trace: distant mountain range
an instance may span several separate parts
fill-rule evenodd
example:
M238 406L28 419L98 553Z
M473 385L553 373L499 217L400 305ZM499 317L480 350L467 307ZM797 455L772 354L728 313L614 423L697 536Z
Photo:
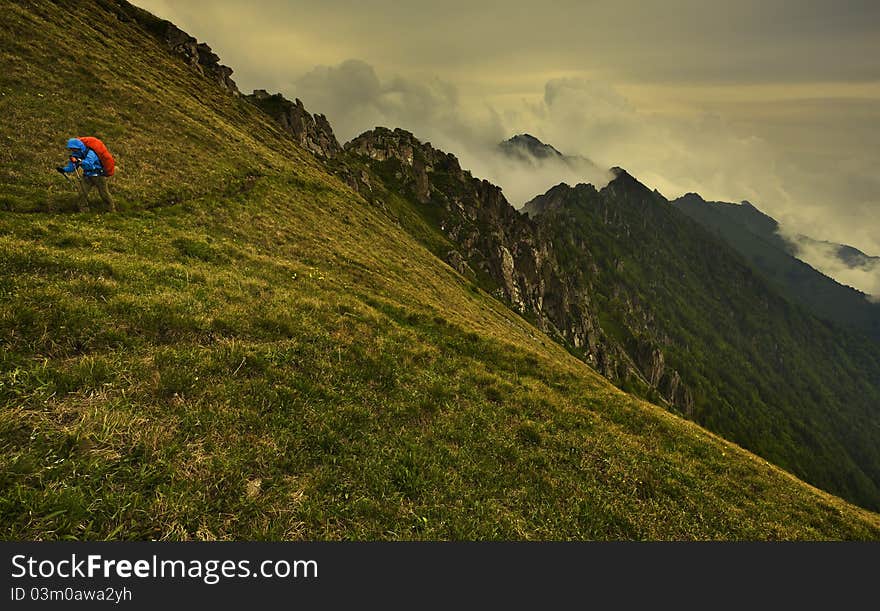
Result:
M742 226L757 237L794 256L798 256L798 243L823 248L832 253L840 263L851 269L868 269L880 264L880 256L871 256L852 246L834 243L829 241L815 239L801 234L794 236L795 240L789 240L780 234L779 224L775 219L764 213L748 201L743 201L739 204L715 201L707 202L697 193L689 193L672 202L685 212L690 214L705 205L702 211L708 215L693 215L696 220L716 219L708 225L716 228L731 223Z

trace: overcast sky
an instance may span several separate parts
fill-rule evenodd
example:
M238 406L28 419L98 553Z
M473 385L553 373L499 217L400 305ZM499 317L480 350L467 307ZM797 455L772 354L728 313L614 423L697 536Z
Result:
M377 125L402 127L456 155L476 174L499 182L515 205L523 203L526 191L484 154L489 144L528 131L566 153L586 156L606 167L619 165L671 198L693 190L712 200L749 201L784 223L788 230L855 246L880 256L880 2L873 0L682 0L472 1L218 0L209 3L162 0L134 0L139 5L171 21L212 46L244 92L260 87L302 99L309 111L327 114L341 142ZM535 194L550 185L535 184Z

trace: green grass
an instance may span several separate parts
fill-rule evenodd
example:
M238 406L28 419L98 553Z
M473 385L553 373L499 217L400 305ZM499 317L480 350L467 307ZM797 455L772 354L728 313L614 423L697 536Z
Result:
M623 393L436 258L379 209L368 205L326 173L245 102L227 96L152 43L152 39L96 6L84 12L60 11L48 3L1 3L1 37L2 64L16 67L0 74L0 134L30 134L6 141L3 153L20 163L0 169L0 426L0 537L16 539L880 539L880 518L811 487L694 425ZM119 214L63 212L65 197L51 168L68 133L103 134L123 167L112 189L124 206ZM92 50L87 75L73 68L80 48ZM66 112L74 94L84 101L81 114ZM68 46L65 34L75 25L82 44Z

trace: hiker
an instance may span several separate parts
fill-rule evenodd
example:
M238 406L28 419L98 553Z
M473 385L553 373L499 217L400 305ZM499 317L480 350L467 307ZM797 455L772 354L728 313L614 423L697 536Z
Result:
M66 175L74 172L81 179L79 183L82 200L80 211L84 212L89 210L88 195L92 187L97 187L100 196L110 211L116 211L115 203L110 194L107 187L107 177L112 176L115 169L115 162L101 141L96 138L72 138L68 140L67 145L69 160L66 165L56 167L57 171Z

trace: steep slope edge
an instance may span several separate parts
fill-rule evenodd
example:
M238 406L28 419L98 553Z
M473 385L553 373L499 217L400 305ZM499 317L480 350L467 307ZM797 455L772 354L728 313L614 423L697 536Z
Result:
M462 271L472 270L483 287L534 322L542 330L556 337L604 375L620 384L627 382L648 384L640 368L617 344L606 337L593 312L590 293L575 286L562 274L553 247L536 228L529 218L518 213L505 199L500 188L463 170L455 156L435 149L428 143L422 143L409 132L399 129L376 128L359 136L344 146L350 156L370 160L369 169L388 190L408 196L425 219L442 233L457 250L446 253L446 260ZM686 406L686 396L681 399Z

